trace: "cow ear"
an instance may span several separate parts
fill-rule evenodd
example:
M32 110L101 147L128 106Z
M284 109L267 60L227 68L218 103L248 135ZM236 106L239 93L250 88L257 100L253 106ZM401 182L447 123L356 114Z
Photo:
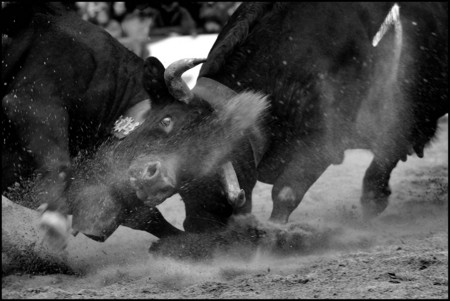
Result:
M169 97L169 95L164 79L164 74L165 68L161 62L156 58L151 56L146 59L144 63L143 84L144 88L149 95L152 102L161 102L164 98Z

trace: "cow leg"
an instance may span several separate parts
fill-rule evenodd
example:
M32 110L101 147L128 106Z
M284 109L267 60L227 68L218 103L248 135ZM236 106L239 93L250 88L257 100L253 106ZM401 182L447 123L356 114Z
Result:
M144 205L140 206L137 206L132 209L128 209L125 214L125 216L121 223L122 225L136 230L140 230L145 231L159 238L163 238L184 233L184 232L178 229L169 223L164 217L161 213L158 208Z
M52 96L44 92L42 97L49 95L43 103L32 102L33 96L25 94L21 95L18 93L13 95L9 94L4 97L2 103L6 116L11 120L14 125L22 147L28 151L33 157L42 175L41 181L37 182L39 196L43 203L47 203L47 210L56 211L67 214L69 209L67 204L62 197L67 185L70 180L70 169L71 167L68 142L68 124L69 120L67 110L62 107L61 100L52 98ZM33 91L34 86L26 87ZM43 111L43 106L45 114L37 114Z
M201 179L196 183L192 183L189 189L185 188L180 194L185 204L186 216L183 226L186 232L201 233L221 229L227 225L228 221L232 215L249 214L252 209L252 191L257 182L257 178L253 154L243 147L235 156L237 160L232 162L239 189L243 189L245 193L245 202L239 206L232 202L230 203L229 195L223 193L221 190L227 191L227 189L216 189L219 187L224 187L224 183L222 175L218 175L217 178Z
M277 179L274 184L272 191L273 209L269 220L276 223L287 223L290 215L297 207L310 187L322 174L331 163L329 158L324 154L325 152L316 150L314 153L310 151L303 152L292 160Z
M7 117L2 110L1 131L3 140L2 149L2 192L6 190L11 185L32 175L33 172L36 167L32 156L21 147L19 140L19 136L11 123L9 122Z
M9 186L13 184L17 181L18 183L21 179L25 179L31 176L35 168L33 160L29 154L16 147L7 147L3 146L2 153L2 192L6 190Z
M206 185L202 186L203 190L200 190L195 187L190 191L186 193L180 194L185 204L186 217L183 223L183 226L186 232L197 233L207 232L217 230L225 227L229 218L233 213L234 208L229 204L227 196L223 194L213 186Z
M366 218L371 218L376 216L382 212L388 206L388 198L391 193L389 182L390 176L392 171L398 163L399 159L397 159L375 155L375 156L365 174L363 181L363 190L361 198L361 202L363 214Z
M185 203L186 211L186 217L183 226L186 232L195 233L199 233L212 231L220 229L226 226L227 222L229 218L232 214L233 210L230 205L226 204L224 208L223 212L215 212L212 210L207 210L202 206L198 206Z
M32 102L33 96L31 95L17 93L4 96L2 106L6 115L16 128L21 143L32 155L43 175L42 180L38 182L36 191L43 204L43 213L41 217L41 226L46 232L46 240L53 248L60 249L65 247L70 228L70 223L67 216L69 209L64 193L70 180L70 157L68 147L68 124L69 120L67 111L63 107L62 102L58 99L54 99L49 91L52 91L51 87L46 87L48 91L41 91L45 103ZM45 115L39 114L44 106ZM37 87L30 86L31 91Z

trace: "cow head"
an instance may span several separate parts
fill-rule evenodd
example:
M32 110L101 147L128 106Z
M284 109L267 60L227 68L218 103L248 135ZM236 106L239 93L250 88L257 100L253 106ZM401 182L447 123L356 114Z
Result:
M148 205L156 206L194 180L203 178L219 171L220 167L232 165L226 163L230 161L233 149L238 148L249 130L258 126L267 105L266 97L258 93L248 92L227 96L225 100L221 95L217 95L217 99L205 99L205 93L195 93L211 87L196 87L191 91L180 77L183 72L205 60L187 59L178 61L170 65L167 69L154 57L146 59L143 83L151 99L151 107L143 123L129 134L115 149L115 156L125 156L129 158L129 180L138 197ZM229 170L222 173L229 175Z

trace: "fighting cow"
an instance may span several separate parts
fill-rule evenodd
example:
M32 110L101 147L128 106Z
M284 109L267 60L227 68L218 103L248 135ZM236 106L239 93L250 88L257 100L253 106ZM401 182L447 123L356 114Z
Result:
M238 211L244 213L251 211L251 192L257 180L273 185L272 193L273 205L270 221L285 224L310 187L331 164L341 164L346 149L362 148L372 150L374 157L364 176L361 200L364 215L371 218L380 214L388 205L390 173L399 161L414 153L422 157L424 148L436 132L438 118L448 112L447 96L448 92L448 7L446 3L293 3L243 3L232 16L219 35L206 60L188 59L174 63L166 69L155 57L146 59L143 83L153 102L151 117L129 134L127 142L114 149L116 158L132 150L128 159L130 181L139 199L154 206L176 192L182 193L190 183L217 171L224 164L231 164L236 172L239 185L245 192L246 202ZM180 77L183 72L203 62L195 88L190 91ZM209 203L203 205L205 211L218 205L211 191L199 191L212 194ZM220 220L230 212L226 210L215 212L208 217Z
M2 193L11 184L31 176L34 171L40 174L32 191L43 204L41 222L48 235L48 241L58 248L65 247L71 224L69 216L73 216L73 230L81 232L96 240L103 241L112 234L120 224L136 229L147 231L159 237L180 234L179 230L168 223L155 206L147 206L137 196L129 179L127 168L121 169L123 158L112 160L110 150L127 142L126 134L140 121L140 115L150 116L151 101L142 84L144 61L128 50L102 29L82 20L77 14L73 5L57 3L4 3L2 7L2 88ZM190 205L187 211L188 220L203 220L202 225L208 224L208 213L203 212L201 202L207 203L205 197L196 191L212 191L211 195L225 200L224 210L220 204L214 209L223 220L231 214L233 209L229 202L242 203L244 196L237 186L237 178L228 163L220 170L215 179L197 184L196 188L182 196ZM214 181L218 181L221 187L231 187L228 191L209 188L218 186ZM151 137L141 137L146 144L151 144ZM138 142L133 142L127 152L132 152ZM185 229L195 231L187 222Z
M67 217L74 209L89 208L98 213L95 218L106 216L112 218L109 212L102 213L99 203L87 198L76 204L67 200L70 184L74 177L71 159L81 152L91 153L103 142L111 137L115 122L127 112L150 106L147 94L142 86L143 60L128 50L103 30L81 19L71 5L56 3L2 3L2 140L2 191L15 182L28 177L35 171L42 175L35 188L47 206L42 218L43 225L54 231L65 231L68 221ZM142 229L164 220L158 210L146 207L141 202L134 206L144 208L127 213L121 212L122 220L131 220L135 228ZM165 228L175 234L179 231L168 224ZM81 225L87 217L76 216ZM151 216L151 223L146 219Z

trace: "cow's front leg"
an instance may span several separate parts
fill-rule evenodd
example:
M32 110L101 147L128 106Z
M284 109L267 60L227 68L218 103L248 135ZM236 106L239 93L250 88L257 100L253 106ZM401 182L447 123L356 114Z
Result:
M36 184L38 196L42 204L41 226L46 232L45 240L54 248L60 249L66 246L70 228L70 224L67 214L69 209L64 194L70 179L70 157L68 147L68 115L60 99L54 99L50 92L52 87L46 87L49 91L40 91L45 101L38 103L34 96L19 92L13 95L9 94L3 98L2 106L8 119L14 124L22 146L30 153L39 168L43 178ZM33 92L33 86L27 87ZM28 91L24 86L22 91Z
M368 218L372 218L384 211L388 204L388 198L391 193L389 185L390 174L397 164L400 159L389 158L389 156L385 156L375 155L369 167L366 171L363 181L363 190L361 200L362 209L364 217Z
M40 219L40 227L45 233L45 242L51 247L56 250L64 249L67 245L68 238L71 231L71 222L68 216L69 207L67 201L67 197L66 190L70 182L71 173L70 164L69 162L63 163L59 161L57 166L51 166L48 170L44 171L44 175L37 185L36 191L42 205L39 208L42 213Z
M178 235L184 233L183 231L175 227L166 220L157 207L150 207L143 204L140 206L136 206L130 209L126 210L124 217L121 224L127 227L137 230L145 231L159 238L164 238L170 236Z
M317 180L330 164L330 159L322 152L318 151L314 153L310 151L303 151L297 153L291 161L286 166L282 173L276 180L272 189L273 209L269 220L276 223L287 223L290 215L297 207L312 184Z

